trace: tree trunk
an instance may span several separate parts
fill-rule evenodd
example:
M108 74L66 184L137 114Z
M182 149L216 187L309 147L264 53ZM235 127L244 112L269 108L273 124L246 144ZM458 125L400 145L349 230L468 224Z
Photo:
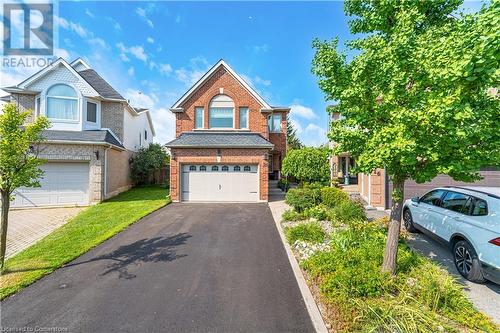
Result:
M395 275L396 271L396 265L398 246L400 232L402 209L404 194L404 180L394 178L393 187L391 214L388 228L388 232L382 267L382 272L388 272L392 275Z
M0 232L0 271L3 270L6 250L7 227L8 225L8 213L10 206L10 197L9 192L5 191L0 191L1 199Z

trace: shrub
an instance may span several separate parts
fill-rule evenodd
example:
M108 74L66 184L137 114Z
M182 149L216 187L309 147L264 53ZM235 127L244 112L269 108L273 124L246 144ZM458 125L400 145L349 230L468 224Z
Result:
M326 234L322 227L318 223L314 222L312 223L307 223L298 225L294 227L287 228L285 231L285 234L289 243L292 244L297 240L309 242L314 243L320 243L324 241Z
M360 202L356 202L349 200L342 202L328 212L327 216L330 220L334 220L338 222L346 223L346 224L357 221L363 221L367 219L365 211L363 206Z
M287 192L289 190L290 186L290 184L288 180L284 179L280 179L277 184L277 187L281 189L282 191Z
M314 190L303 188L301 189L291 189L287 192L286 197L286 203L290 205L298 212L302 212L304 209L309 208L317 204L318 199L317 192Z
M346 201L349 200L349 195L345 192L338 188L330 187L325 187L321 189L321 202L325 205L331 208L337 206L341 203Z
M303 215L310 218L314 218L321 221L322 220L326 220L327 214L327 210L325 206L321 205L317 205L306 209L304 210Z
M296 212L295 210L291 209L287 210L282 214L282 219L285 221L297 221L306 219L306 217L304 214Z
M309 148L295 149L288 152L282 162L282 173L286 176L292 176L301 182L305 181L310 182L320 181L327 182L330 178L330 167L328 161L329 150L326 148L317 148L307 147Z

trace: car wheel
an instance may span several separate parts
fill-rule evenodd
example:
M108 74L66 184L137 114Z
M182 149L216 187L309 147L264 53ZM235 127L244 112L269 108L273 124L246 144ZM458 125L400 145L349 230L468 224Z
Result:
M481 267L481 264L475 250L470 243L464 240L459 240L454 246L453 250L454 262L457 269L462 276L468 280L473 282L480 283L485 282Z
M414 226L412 217L411 213L409 209L405 209L403 212L403 221L405 229L409 232L414 233L418 231Z

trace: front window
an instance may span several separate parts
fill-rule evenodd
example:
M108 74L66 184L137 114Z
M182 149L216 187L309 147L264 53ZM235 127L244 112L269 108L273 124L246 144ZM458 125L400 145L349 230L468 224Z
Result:
M47 117L53 119L78 121L78 98L75 90L67 85L59 84L53 86L48 90L47 95Z
M270 133L281 133L281 122L282 118L281 114L273 114L269 116L268 121L268 128Z
M216 95L211 101L209 107L209 128L234 128L234 103L232 99L226 95Z
M430 205L439 206L441 202L441 198L444 193L444 190L434 190L430 192L429 192L422 197L420 201L421 202L425 203Z
M203 117L204 109L201 107L196 107L195 110L195 127L196 129L200 129L203 128Z
M241 107L239 111L239 128L242 129L248 129L248 121L249 109L246 107Z
M90 122L96 123L97 121L97 103L87 102L87 121Z

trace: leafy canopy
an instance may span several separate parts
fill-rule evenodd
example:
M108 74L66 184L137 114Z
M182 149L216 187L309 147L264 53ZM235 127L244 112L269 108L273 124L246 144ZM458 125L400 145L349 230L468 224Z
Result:
M309 148L294 149L288 152L282 163L282 171L285 176L292 176L301 181L314 182L324 182L329 180L329 169L328 158L329 152L327 148L317 148L307 147Z
M133 158L131 166L131 174L133 179L137 182L142 184L146 182L149 176L153 171L162 167L169 164L169 157L161 145L156 143L152 143L146 148L140 148Z
M50 124L47 118L43 117L37 117L32 123L25 124L32 111L30 110L22 112L18 111L15 105L10 103L3 106L3 111L0 115L0 191L4 192L10 195L15 189L22 186L33 187L39 187L39 178L43 175L43 171L38 168L46 162L36 157L36 146L43 140L42 131L49 128Z
M350 58L339 47L338 38L331 41L313 41L316 52L313 62L313 71L319 78L319 84L327 99L338 101L336 108L344 117L332 124L328 137L337 143L335 152L349 152L357 158L357 170L367 173L384 166L393 180L413 179L419 182L429 181L440 173L447 174L458 180L472 181L478 177L477 170L484 166L500 164L500 97L498 90L500 79L500 0L494 0L478 13L457 16L456 11L462 1L454 0L419 1L380 1L358 0L345 2L345 12L354 18L348 23L352 33L363 33L360 37L346 44L346 49L355 55Z

